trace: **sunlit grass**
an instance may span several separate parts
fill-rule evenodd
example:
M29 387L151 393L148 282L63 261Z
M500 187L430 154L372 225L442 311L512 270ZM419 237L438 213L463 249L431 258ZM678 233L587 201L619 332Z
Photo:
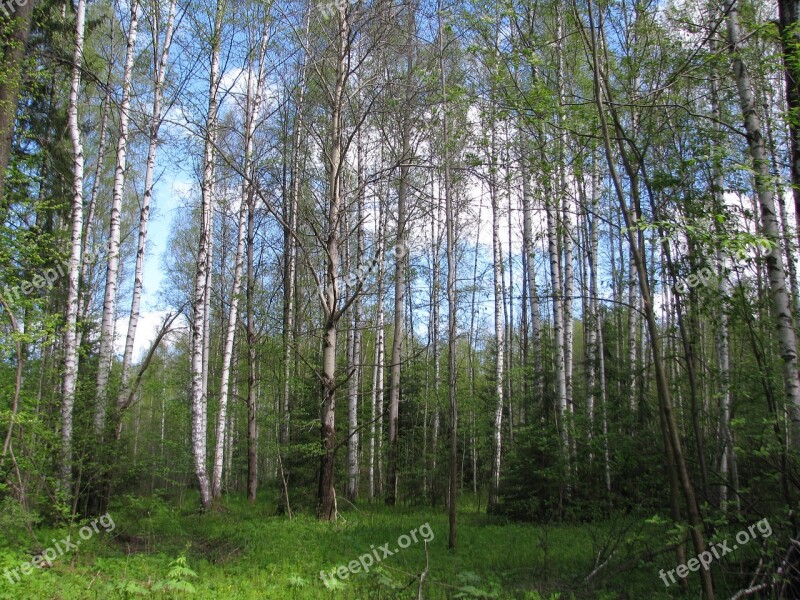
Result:
M114 532L97 534L76 553L58 560L52 569L37 570L12 587L4 577L0 584L0 598L166 598L181 597L251 599L376 598L417 598L419 574L428 569L423 598L520 598L529 600L559 598L668 598L654 570L647 567L625 574L625 582L612 581L604 591L581 583L593 567L595 559L590 527L585 524L529 525L493 520L466 503L459 517L458 551L447 550L448 522L444 510L403 506L388 508L381 504L348 506L337 523L320 523L310 515L275 516L275 507L261 502L252 507L241 497L232 497L210 515L197 512L189 499L182 510L159 500L125 498L110 508L116 524ZM320 571L331 572L372 551L388 543L391 550L397 549L397 538L427 523L435 536L426 548L420 534L410 546L343 580L320 578ZM22 551L0 552L0 570L31 558ZM44 542L61 532L42 531L39 536ZM591 530L602 531L603 524Z

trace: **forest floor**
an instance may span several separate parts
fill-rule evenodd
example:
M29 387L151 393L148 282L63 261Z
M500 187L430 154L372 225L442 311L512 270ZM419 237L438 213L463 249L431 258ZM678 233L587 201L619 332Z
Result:
M44 599L127 598L313 599L318 598L514 598L536 600L580 598L655 600L677 594L677 589L666 590L658 575L659 568L671 569L674 558L670 552L619 570L619 561L601 569L587 584L586 577L597 567L597 555L606 542L617 543L615 557L634 545L640 548L664 546L664 528L628 517L595 523L538 525L509 523L488 517L475 506L463 506L459 515L458 550L454 554L447 549L448 523L444 509L362 504L344 507L337 523L319 523L311 515L277 516L274 503L251 506L242 498L228 498L218 510L204 516L196 511L194 498L183 499L183 509L160 500L128 497L113 505L102 527L81 531L79 524L71 529L35 529L40 546L33 549L29 532L16 543L0 540L0 598ZM48 567L19 570L20 565L49 546L63 550L67 535L81 544L67 550ZM427 570L420 597L419 576ZM701 597L692 590L687 597Z

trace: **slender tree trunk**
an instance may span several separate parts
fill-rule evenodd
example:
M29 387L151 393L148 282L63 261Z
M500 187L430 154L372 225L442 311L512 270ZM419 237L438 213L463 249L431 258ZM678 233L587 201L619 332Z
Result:
M352 305L353 319L351 375L350 376L348 394L348 443L347 454L348 474L347 497L352 503L357 499L360 470L359 465L359 454L360 438L358 426L358 415L359 391L363 369L361 364L362 344L361 326L362 318L362 308L360 298L360 290L355 290L357 295ZM363 259L365 250L364 245L364 231L363 226L366 177L366 153L360 129L357 135L357 156L358 164L356 244L356 272L360 278L364 277L363 273L364 269Z
M488 126L490 128L489 187L492 215L493 277L494 312L494 330L496 347L495 356L495 407L493 425L493 438L491 480L488 508L489 513L495 511L498 505L502 448L502 432L504 400L504 331L502 277L502 252L499 229L500 221L499 191L497 181L496 133L493 110L491 107Z
M61 421L61 449L59 465L59 476L62 491L69 497L72 493L72 451L73 413L78 372L77 331L77 318L79 295L79 284L82 259L84 158L84 151L78 116L78 106L82 75L82 65L85 40L86 0L77 0L75 40L68 110L68 125L73 148L73 187L71 237L71 253L69 267L66 319L64 334L64 372L62 388Z
M586 39L592 62L594 81L594 91L606 155L607 164L627 230L628 240L636 266L644 315L650 340L655 378L662 419L662 429L665 441L665 452L669 458L674 458L674 468L668 468L669 477L678 477L686 500L691 535L696 555L706 551L702 519L682 447L682 443L675 418L668 378L665 369L654 305L649 282L646 260L641 243L641 232L637 231L625 198L625 190L616 168L606 112L614 108L606 99L610 96L606 80L600 66L601 51L597 44L603 44L603 26L601 22L595 29L593 4L589 4L590 39ZM713 584L710 573L703 569L700 573L702 589L707 600L714 599ZM625 149L618 144L623 164L629 176L634 174ZM622 132L617 129L614 136L620 139ZM638 197L633 197L634 205L638 206ZM637 188L632 185L631 190L635 196Z
M101 121L99 137L98 157L89 203L85 213L82 255L87 258L92 239L94 224L94 217L101 184L102 174L108 147L108 126L111 102L109 89L106 93L101 110ZM91 302L92 292L90 286L84 285L81 293L78 315L79 321L87 318ZM87 282L89 272L90 260L82 260L80 278L81 282ZM110 66L106 84L109 88L112 75ZM83 332L81 331L78 338L78 346L82 343ZM110 41L113 45L113 28Z
M140 212L138 240L131 307L123 359L121 385L117 405L118 411L123 409L124 399L128 397L134 346L140 311L149 217L154 184L159 133L163 118L162 103L167 67L174 29L177 4L177 0L171 0L165 36L162 49L154 51L160 56L155 66L155 78L154 93L149 130L149 143L144 184L144 194ZM157 42L159 38L158 25L154 20L153 38Z
M287 221L288 227L284 227L284 257L285 262L283 335L284 339L284 383L282 410L283 416L281 428L280 442L284 445L289 444L290 434L292 356L294 352L295 336L294 328L295 324L294 316L296 300L295 294L297 255L297 245L294 235L297 230L297 216L302 175L301 168L301 159L303 136L307 67L307 56L304 54L300 71L292 147L291 184ZM308 37L310 14L306 16L306 39Z
M96 394L95 431L98 436L103 436L105 426L107 406L107 390L112 364L117 301L117 292L120 261L121 211L126 178L128 142L131 101L131 92L140 7L139 0L133 0L130 9L131 13L123 78L119 131L116 155L116 164L110 220L110 229L108 245L106 278L100 340Z
M563 366L564 392L562 410L563 426L568 448L570 469L576 469L575 442L573 428L573 344L574 323L572 317L573 299L573 252L570 196L567 179L567 130L563 123L563 113L566 94L564 71L564 56L563 17L561 11L557 11L557 20L556 48L557 56L557 80L559 104L558 122L559 130L557 145L558 190L556 194L556 200L554 220L557 225L557 240L560 239L564 248L563 261L559 275L559 283L563 283L563 290L559 287L559 296L562 304Z
M546 201L546 212L548 247L550 266L553 312L553 333L555 349L555 355L557 404L555 408L557 425L560 432L564 453L568 452L569 446L568 442L567 423L568 416L564 340L563 328L564 320L561 267L559 257L557 225L557 217L558 213L557 202L552 195ZM548 189L546 193L551 194L552 190Z
M442 220L440 190L434 190L432 185L431 230L431 266L432 270L431 297L430 343L432 352L434 377L433 388L433 419L431 441L430 461L428 458L428 453L424 451L425 470L423 487L427 493L429 476L436 480L436 475L440 418L441 355L439 342L440 334L439 328L440 310L440 256L441 226ZM424 424L427 428L427 417ZM427 445L427 438L423 441ZM432 184L435 178L432 177Z
M455 236L456 218L452 200L449 143L449 124L447 86L444 58L446 30L443 26L441 0L438 1L438 16L439 60L440 80L442 100L442 117L443 163L445 211L447 271L448 327L448 391L450 414L450 437L448 519L449 525L448 548L455 549L457 538L457 484L458 466L457 459L458 407L456 394L457 388L457 314Z
M0 454L0 470L3 469L7 455L11 452L13 456L12 443L12 439L15 421L19 410L20 398L23 381L24 358L22 344L18 338L14 343L16 356L16 362L14 391L11 406L8 429L4 438L2 449L2 454ZM0 293L0 305L6 313L11 327L12 334L17 335L22 334L15 316L11 308Z
M600 196L598 161L593 155L592 159L591 190L590 206L585 211L585 227L587 243L587 267L589 283L588 313L585 319L585 323L587 355L587 406L588 428L590 447L593 440L595 420L595 408L597 392L597 368L599 361L599 338L601 334L601 327L599 321L597 277L598 261L598 213Z
M395 298L393 339L390 378L389 409L389 454L386 504L391 506L396 503L398 490L399 414L401 365L404 333L403 328L406 256L406 206L409 182L412 126L411 121L411 107L413 96L414 45L416 32L415 5L413 0L406 7L407 12L406 65L405 98L401 126L401 153L400 177L398 189L397 226L395 256Z
M526 271L525 275L527 279L531 319L533 357L535 397L538 405L542 403L544 398L544 385L541 343L541 327L540 308L536 280L536 272L532 218L532 200L530 176L530 169L527 145L523 141L523 135L520 131L520 169L522 180L523 223L523 247L526 260Z
M719 298L721 304L717 307L715 335L719 388L719 436L721 443L718 466L721 482L719 489L719 507L724 514L727 510L729 495L729 481L733 484L732 489L738 513L740 509L736 476L736 457L730 425L731 411L729 330L727 309L729 302L728 282L725 273L725 257L721 247L716 253ZM720 158L715 157L712 163L714 208L715 214L722 214L724 207L724 199L725 183L722 163ZM719 81L714 77L710 84L712 114L722 123L719 97ZM710 52L716 52L716 45L713 38L710 42ZM717 234L721 235L721 223L716 223ZM716 134L721 137L723 133L719 125Z
M508 288L505 284L505 276L501 278L503 294L505 333L504 351L506 356L505 361L506 391L508 423L508 447L512 449L514 440L514 370L514 278L513 261L513 225L512 221L513 209L513 197L512 181L510 175L506 172L506 191L508 203L507 221L508 231ZM506 171L510 168L510 150L506 149L505 159ZM506 139L511 139L507 121L506 123L505 134Z
M244 254L249 222L248 217L253 194L252 184L254 171L253 164L254 139L265 74L264 62L269 38L268 23L265 22L258 59L258 70L256 74L251 63L248 70L245 124L245 152L243 169L248 181L243 181L238 220L237 239L233 285L231 295L231 303L223 351L220 394L211 489L213 499L220 498L222 491L222 478L226 432L230 374L236 330L238 323L238 310L244 263Z
M377 255L378 270L377 275L376 310L376 321L375 362L373 368L372 382L370 440L369 475L369 500L373 502L377 488L380 495L381 490L382 466L383 413L384 361L385 340L384 317L383 281L385 271L384 260L384 241L385 221L382 201L379 194L377 202L378 206L376 211L378 224ZM376 485L376 467L377 469L377 486Z
M249 503L254 503L256 499L258 483L258 434L257 411L257 343L254 318L255 272L254 268L255 224L255 194L251 193L248 197L249 206L247 213L247 273L246 304L246 338L248 357L247 399L247 495Z

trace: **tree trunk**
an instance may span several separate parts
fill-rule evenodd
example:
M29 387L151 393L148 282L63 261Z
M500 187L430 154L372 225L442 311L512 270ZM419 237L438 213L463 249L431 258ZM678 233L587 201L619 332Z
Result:
M10 33L2 52L4 67L4 77L0 85L0 207L4 207L8 204L4 201L5 183L11 156L20 89L23 77L22 68L33 21L35 0L29 0L25 2L18 1L14 3L15 8Z
M138 240L130 316L123 359L121 385L116 410L122 410L124 402L128 395L135 339L140 313L141 296L143 287L143 277L150 208L154 185L159 132L162 122L162 103L167 67L174 29L177 0L170 0L169 14L163 46L160 51L160 57L155 66L155 80L154 93L149 130L149 143L144 184L144 194L140 212ZM153 34L154 39L158 40L157 22Z
M674 458L674 468L668 469L670 477L677 477L683 490L687 506L691 536L697 556L706 551L702 519L683 451L680 435L675 418L668 378L664 366L657 322L648 276L646 258L640 243L641 233L636 227L625 199L625 189L617 172L615 159L613 154L606 112L614 110L609 98L607 103L607 81L601 71L600 64L601 51L597 44L603 44L603 29L602 22L595 30L593 5L589 4L590 38L586 40L592 61L595 100L598 112L608 168L627 230L628 241L636 267L644 315L650 339L652 356L667 456ZM702 589L707 600L713 600L714 594L710 572L704 569L700 573ZM633 169L624 148L618 141L618 148L628 176L633 176ZM631 186L634 205L638 207L637 187ZM622 132L616 129L615 138L622 139ZM616 128L620 127L615 119Z
M761 214L761 227L764 235L773 245L766 259L766 264L771 294L773 315L775 319L783 371L785 406L789 419L791 445L796 450L800 450L800 381L798 373L797 345L790 299L787 291L781 244L781 233L778 222L773 195L772 181L759 118L757 113L749 75L740 55L740 35L738 11L734 0L727 0L726 5L729 48L733 59L733 71L741 106L755 176L756 192Z
M295 337L294 326L296 265L297 261L297 244L294 236L297 230L297 215L302 174L301 169L302 136L307 70L307 56L304 54L301 68L292 147L291 184L288 212L286 220L288 227L284 227L284 258L285 262L284 297L284 321L283 325L284 357L282 418L280 441L282 445L288 444L290 437L290 418L292 363L292 356L294 352ZM310 15L306 15L306 37L308 37Z
M342 214L342 183L346 158L343 151L345 92L349 72L350 34L349 9L345 6L339 6L337 14L338 31L337 35L336 80L331 99L330 147L327 166L329 181L328 189L329 201L327 220L328 232L325 242L326 258L326 288L321 298L324 317L321 380L322 403L320 432L322 449L320 464L317 513L320 520L331 520L337 517L334 475L336 443L335 434L336 366L337 325L342 314L338 307L339 301L340 229Z
M79 294L79 284L82 259L84 152L78 116L78 105L82 74L82 65L85 41L86 0L77 0L76 30L68 110L68 125L73 148L73 187L71 237L71 253L69 267L66 319L64 334L64 370L62 390L61 419L61 451L59 465L59 474L61 489L69 498L72 493L72 450L73 412L78 371L77 332L77 317Z
M390 506L396 504L398 488L398 463L399 441L398 423L399 417L401 359L404 333L403 328L406 256L406 207L410 169L412 125L411 120L411 107L413 96L414 42L416 33L415 6L411 1L407 6L406 70L405 97L401 127L401 138L400 177L398 191L397 222L395 257L395 301L389 401L389 454L386 504Z
M798 247L800 247L800 2L796 0L778 0L778 11L782 45L788 115L789 139L796 233L798 237Z
M101 439L104 433L107 407L107 390L113 359L114 332L116 320L117 292L120 261L121 211L126 178L128 141L131 103L131 92L139 16L139 0L133 0L130 10L131 14L123 78L118 141L116 155L116 165L110 219L110 229L108 245L106 277L99 350L96 395L95 432Z
M448 549L455 549L457 538L457 476L458 472L457 453L458 410L456 391L457 387L457 318L455 236L456 218L452 201L449 144L449 122L446 78L444 56L446 30L443 26L442 17L441 0L438 1L438 10L439 64L442 101L442 130L446 236L447 275L448 325L448 391L450 414L450 450L448 514L449 528Z
M247 180L242 182L237 234L237 244L231 302L222 359L220 394L211 489L213 499L220 498L222 491L222 477L226 436L227 416L230 374L235 336L238 323L238 312L240 292L243 273L245 244L247 238L249 207L252 203L251 198L253 194L253 152L255 131L265 74L264 60L269 40L267 23L262 34L260 52L257 59L259 66L258 72L254 73L253 64L249 66L248 72L245 123L245 152L243 169Z
M490 494L487 508L490 513L496 510L498 504L502 450L502 432L504 400L504 362L505 326L503 314L502 265L502 252L499 229L500 221L499 191L497 181L496 135L493 108L490 108L489 123L486 125L490 128L489 187L492 215L493 276L494 314L494 330L496 347L495 356L495 408L493 426L493 443Z
M360 297L360 291L356 290L357 296L353 303L353 331L351 373L349 382L348 397L348 443L347 454L348 474L347 499L354 503L358 495L359 471L359 451L360 439L358 427L358 415L359 389L363 370L361 364L362 342L361 330L362 312ZM366 154L360 130L357 136L358 174L356 241L356 271L359 275L359 279L363 277L364 235L363 223L364 217L364 200L366 180Z
M382 200L380 194L377 200L378 206L376 211L378 223L377 256L378 270L377 274L376 321L375 362L373 368L371 406L370 447L369 470L369 501L374 500L376 488L379 495L382 490L382 461L384 372L385 336L384 319L383 279L385 274L384 257L384 234L386 227ZM376 467L377 469L377 487L376 484Z
M207 369L205 343L209 321L207 316L210 311L208 289L210 282L209 271L211 267L209 257L213 243L213 196L215 192L214 165L216 154L215 144L217 135L220 58L220 41L224 4L221 0L217 2L211 49L211 67L209 85L209 100L206 124L203 170L200 238L193 294L194 310L192 326L192 442L195 472L198 480L201 504L206 509L210 508L212 502L207 466Z
M538 405L544 401L544 385L541 344L541 324L539 298L536 281L536 272L533 229L532 222L532 199L530 176L530 169L527 144L523 141L524 136L520 130L520 169L522 180L523 226L523 248L526 259L526 273L528 292L528 298L530 305L535 397Z

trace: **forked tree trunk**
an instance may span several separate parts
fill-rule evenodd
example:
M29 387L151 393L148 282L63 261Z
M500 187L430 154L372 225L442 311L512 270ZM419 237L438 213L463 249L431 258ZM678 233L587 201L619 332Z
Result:
M340 232L342 213L342 183L346 158L343 150L345 95L349 71L350 37L349 7L341 6L337 9L336 80L331 96L330 147L326 165L329 179L328 190L327 238L325 242L326 258L326 287L321 299L324 317L321 380L322 403L320 432L322 449L318 487L317 512L319 520L331 520L337 518L337 510L334 481L336 441L335 436L336 376L336 354L338 322L342 316L339 303Z
M177 5L177 0L170 0L169 13L163 46L160 50L156 49L158 60L154 65L155 73L154 95L149 128L149 143L144 184L144 194L140 212L138 239L131 308L123 359L120 392L117 403L117 412L124 410L125 401L128 397L134 346L140 312L149 217L154 184L159 133L163 118L162 103L167 67L174 29ZM154 21L153 39L157 42L159 38L158 24Z
M210 282L209 271L211 266L209 260L210 250L213 243L213 197L215 190L214 178L215 144L217 133L220 60L220 40L225 2L218 0L211 45L211 68L209 84L209 102L206 123L203 171L200 236L193 295L194 311L192 325L192 441L195 472L198 480L201 504L206 509L210 508L212 502L207 466L207 410L205 344L209 322L207 315L210 311L207 289Z

